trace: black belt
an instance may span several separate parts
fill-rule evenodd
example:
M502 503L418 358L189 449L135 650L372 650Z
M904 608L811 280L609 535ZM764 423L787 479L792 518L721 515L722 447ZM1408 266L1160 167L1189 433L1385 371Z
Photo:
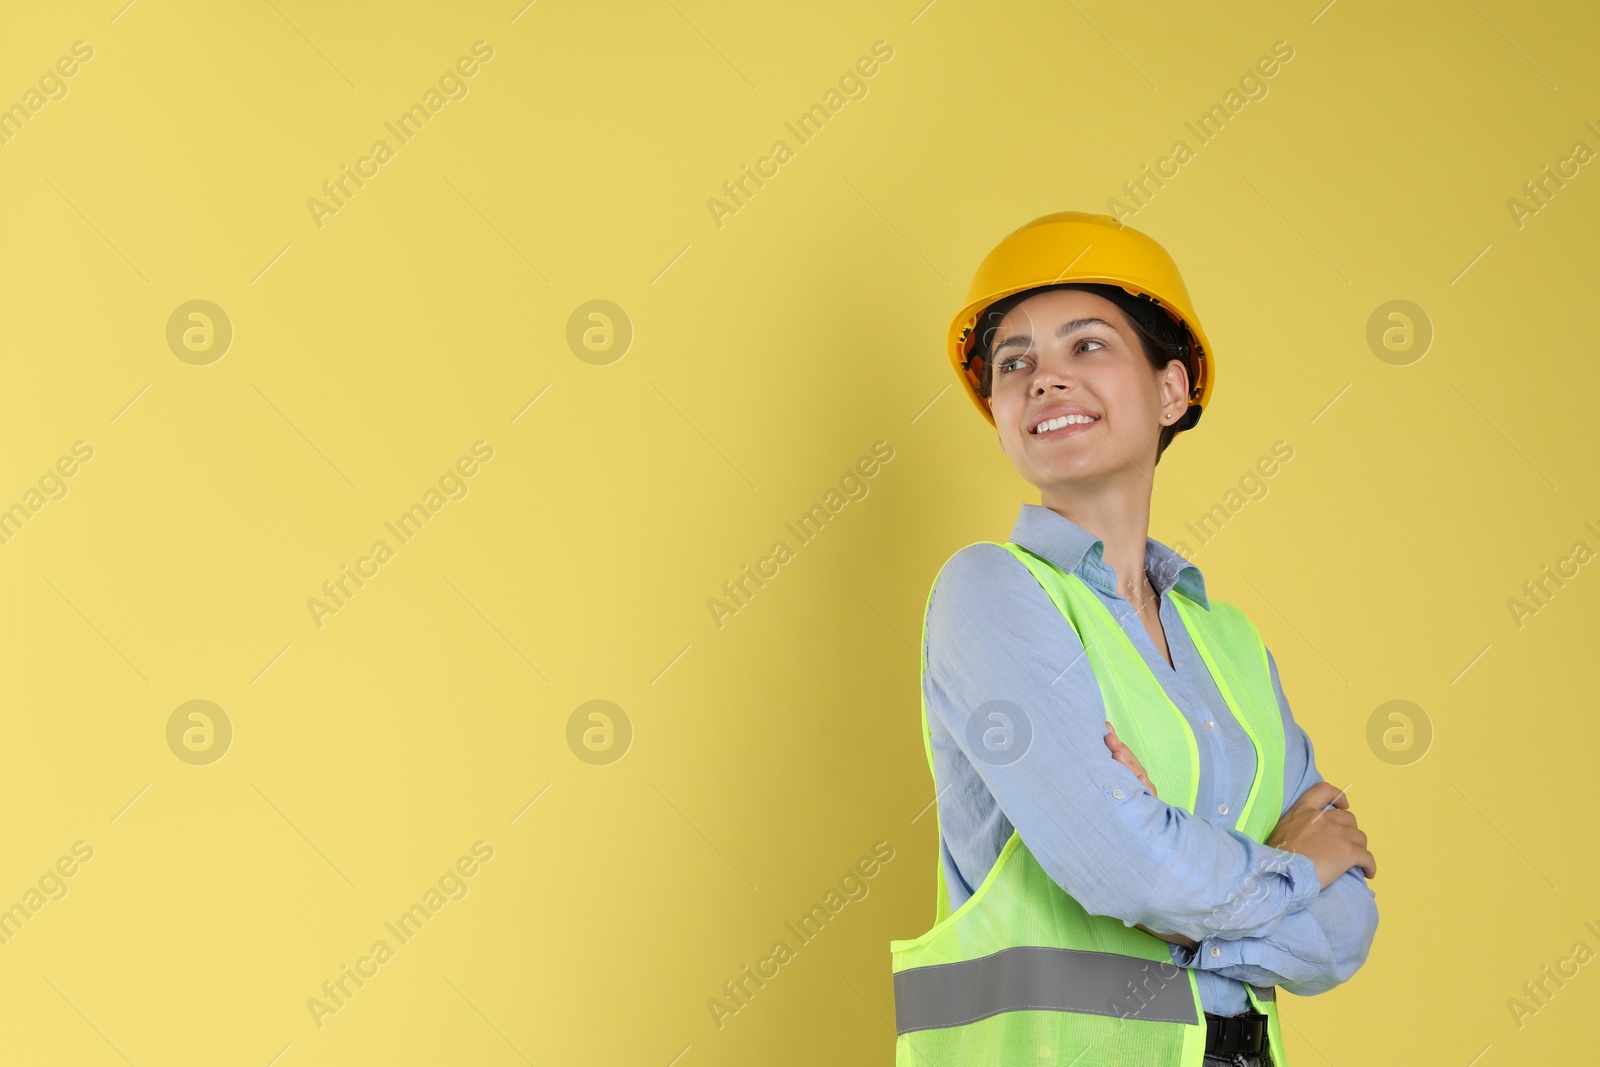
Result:
M1222 1016L1206 1012L1205 1017L1207 1029L1205 1052L1233 1052L1256 1053L1262 1051L1267 1045L1267 1015L1251 1011L1232 1016Z

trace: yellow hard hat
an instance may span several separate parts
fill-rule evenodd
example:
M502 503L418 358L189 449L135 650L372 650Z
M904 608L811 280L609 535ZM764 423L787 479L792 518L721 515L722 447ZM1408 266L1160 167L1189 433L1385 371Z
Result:
M1185 285L1171 256L1155 240L1107 215L1065 211L1039 217L1009 234L985 257L973 277L966 304L955 316L947 333L950 360L973 402L992 426L995 419L980 393L980 371L970 360L980 317L989 306L1008 296L1037 287L1076 282L1113 284L1136 296L1145 296L1187 330L1191 341L1189 405L1204 409L1216 374L1210 346L1191 305Z

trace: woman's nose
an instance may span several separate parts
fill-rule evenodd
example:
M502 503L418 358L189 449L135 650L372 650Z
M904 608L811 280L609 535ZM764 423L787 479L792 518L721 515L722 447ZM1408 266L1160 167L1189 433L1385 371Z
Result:
M1067 376L1052 370L1041 367L1036 374L1032 383L1035 395L1039 395L1045 392L1049 387L1062 388L1067 388Z

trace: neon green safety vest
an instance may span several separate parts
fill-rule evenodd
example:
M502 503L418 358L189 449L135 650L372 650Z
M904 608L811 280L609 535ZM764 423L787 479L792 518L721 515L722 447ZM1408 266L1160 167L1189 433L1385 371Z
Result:
M952 914L941 864L937 864L936 925L916 939L891 941L897 1033L896 1067L964 1067L999 1064L1062 1067L1201 1067L1205 1042L1204 1018L1193 971L1172 964L1168 943L1112 917L1091 915L1050 878L1014 830L980 887ZM1028 567L1079 636L1117 734L1138 757L1163 801L1193 813L1200 769L1195 734L1105 605L1083 581L1012 541L1002 545ZM1260 843L1276 827L1283 801L1284 745L1281 717L1262 640L1250 621L1233 606L1210 599L1209 610L1175 590L1168 593L1226 703L1256 749L1256 773L1235 827ZM1287 1067L1273 989L1247 986L1250 1003L1266 1016L1271 1057L1276 1067ZM924 692L921 729L931 772L933 757ZM922 671L927 670L925 609Z

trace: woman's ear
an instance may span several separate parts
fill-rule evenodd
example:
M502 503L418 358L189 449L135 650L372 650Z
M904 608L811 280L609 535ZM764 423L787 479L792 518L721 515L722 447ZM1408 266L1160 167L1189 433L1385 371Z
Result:
M1165 373L1165 383L1173 394L1172 400L1187 399L1190 387L1188 369L1182 360L1171 360L1167 365Z

